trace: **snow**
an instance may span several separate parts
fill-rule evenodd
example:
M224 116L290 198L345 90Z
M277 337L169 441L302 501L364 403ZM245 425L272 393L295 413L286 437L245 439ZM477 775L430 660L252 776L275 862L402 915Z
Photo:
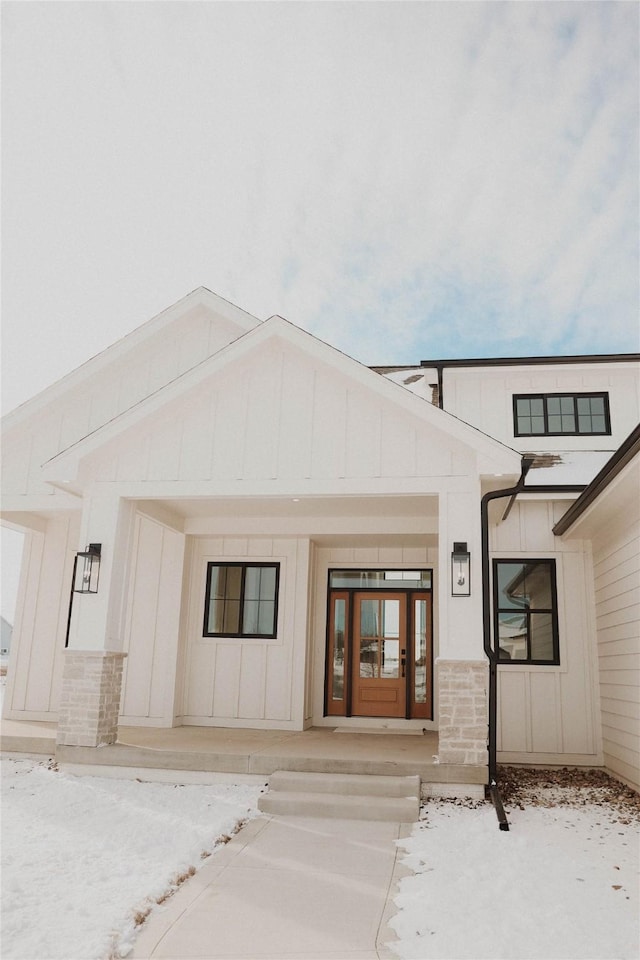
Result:
M401 879L394 901L398 912L389 922L399 939L390 945L401 959L541 960L631 958L638 957L638 818L608 800L599 786L582 795L579 788L552 787L542 807L531 788L520 805L509 810L510 832L500 831L492 804L437 800L426 802L410 837L399 842L403 864L414 873ZM3 960L102 960L107 957L125 957L132 947L140 921L150 909L163 910L162 901L236 830L238 823L255 816L260 784L175 785L66 774L49 759L7 757L2 760Z
M484 960L591 958L638 958L640 943L638 911L638 825L611 807L591 803L566 807L560 797L552 807L529 806L509 811L510 831L499 831L494 806L484 802L473 809L447 801L429 802L423 809L424 820L414 826L411 837L399 842L404 854L402 863L416 873L401 879L395 901L398 912L389 924L400 939L389 946L404 960Z
M110 955L127 956L136 935L135 914L143 915L176 886L177 879L202 865L206 856L236 830L238 822L255 816L260 784L177 785L66 775L45 759L2 759L2 960L96 960Z

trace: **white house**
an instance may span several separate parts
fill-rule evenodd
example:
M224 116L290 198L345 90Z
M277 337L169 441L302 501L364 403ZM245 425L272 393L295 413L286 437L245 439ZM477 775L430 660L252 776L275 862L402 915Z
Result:
M182 725L300 731L312 727L437 731L439 765L468 765L484 772L497 761L605 766L629 784L640 784L638 590L638 482L639 355L426 361L412 367L367 368L276 315L263 323L201 287L3 419L3 521L27 533L3 716L13 721L56 721L59 746L87 748L115 742L118 726L171 728Z

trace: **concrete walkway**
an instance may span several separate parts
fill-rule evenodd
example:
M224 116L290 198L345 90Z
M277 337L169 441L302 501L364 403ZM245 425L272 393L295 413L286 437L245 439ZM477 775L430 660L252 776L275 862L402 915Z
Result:
M140 960L240 960L389 960L396 955L383 944L396 938L385 925L395 910L390 900L397 880L408 872L398 863L396 840L410 833L411 824L309 818L260 816L247 824L223 849L214 854L204 867L146 921L130 957Z

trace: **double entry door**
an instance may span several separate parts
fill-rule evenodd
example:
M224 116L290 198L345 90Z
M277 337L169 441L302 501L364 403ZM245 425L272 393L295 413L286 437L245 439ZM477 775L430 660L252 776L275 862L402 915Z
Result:
M430 591L330 590L327 670L326 715L397 718L432 718L432 596Z

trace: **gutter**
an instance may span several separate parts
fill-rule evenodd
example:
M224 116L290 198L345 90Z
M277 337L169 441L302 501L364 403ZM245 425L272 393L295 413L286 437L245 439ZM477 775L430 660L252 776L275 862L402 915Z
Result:
M521 475L515 486L486 493L481 499L481 533L482 579L483 633L484 652L489 661L489 701L488 750L490 790L498 818L500 830L509 830L509 826L502 804L497 785L496 739L497 729L497 657L491 643L491 616L488 509L491 501L508 497L512 498L507 512L517 496L524 488L526 477L534 459L529 456L523 456L521 463Z
M491 501L508 497L509 501L501 519L506 520L518 495L532 493L588 492L584 485L535 485L525 486L526 477L535 460L533 455L527 454L522 456L520 477L515 486L490 492L482 496L481 505L482 600L483 610L483 635L484 651L489 661L490 672L489 679L489 718L488 741L489 765L489 791L496 810L501 830L510 830L499 792L497 781L497 670L498 660L491 642L491 606L488 508ZM571 507L565 517L572 511ZM558 532L555 526L554 533ZM559 523L564 521L564 516Z

